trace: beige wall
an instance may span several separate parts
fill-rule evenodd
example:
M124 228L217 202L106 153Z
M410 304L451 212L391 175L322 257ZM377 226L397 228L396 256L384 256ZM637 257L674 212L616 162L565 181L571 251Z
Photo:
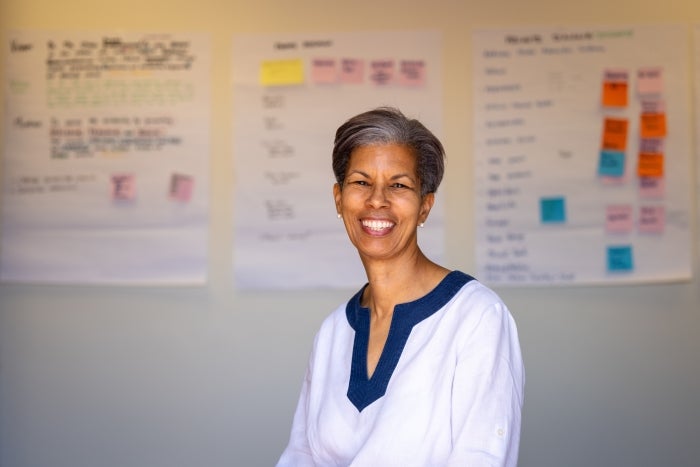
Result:
M213 52L212 86L210 284L201 288L107 288L0 285L0 466L5 467L116 467L271 466L285 444L311 340L323 316L353 291L238 294L231 285L232 192L233 170L231 152L231 46L233 34L244 32L280 32L433 29L442 31L444 48L444 140L449 156L448 175L443 190L447 211L447 248L450 261L468 273L474 267L474 225L468 209L473 198L469 183L473 176L471 155L470 34L474 28L525 25L652 23L700 24L700 3L694 0L643 2L632 0L574 2L545 0L322 1L164 0L122 0L115 2L88 0L0 0L0 31L5 45L9 29L188 31L211 33ZM692 283L594 288L571 287L499 290L518 322L527 371L527 383L521 451L521 466L692 466L700 460L700 282L697 276ZM696 240L694 268L699 266Z

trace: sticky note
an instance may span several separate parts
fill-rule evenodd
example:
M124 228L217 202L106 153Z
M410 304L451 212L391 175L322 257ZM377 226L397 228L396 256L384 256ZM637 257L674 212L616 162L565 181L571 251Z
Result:
M606 207L606 231L616 233L628 233L632 231L634 226L633 219L633 207L630 205L610 205Z
M311 61L311 79L314 83L321 84L337 83L338 79L336 60L327 58L318 58Z
M640 153L639 155L637 173L639 177L662 177L664 174L664 155L657 153Z
M607 246L607 268L609 272L629 272L633 270L634 266L632 246L628 245L622 246Z
M185 203L191 199L194 183L193 177L181 174L173 174L171 177L169 195L172 200Z
M642 138L640 141L640 147L639 152L646 153L664 153L664 138Z
M602 148L623 151L626 149L628 126L628 120L608 117L604 119L602 143Z
M390 84L394 81L395 65L394 60L387 59L383 60L372 60L370 63L370 81L378 85L383 85Z
M353 84L361 84L364 80L364 60L351 58L345 58L341 60L340 73L340 80L342 83Z
M296 85L304 83L304 64L302 59L285 59L279 60L263 61L260 68L260 83L264 86Z
M562 197L555 197L551 198L540 198L540 207L541 223L561 223L566 222L566 212L565 199Z
M598 169L598 174L602 176L615 177L623 177L625 170L625 153L621 151L601 150L600 155Z
M661 233L664 231L665 221L665 210L664 206L641 206L639 214L638 228L639 232L646 233Z
M628 102L628 72L625 70L606 70L604 73L602 95L602 105L606 107L626 107Z
M642 113L640 117L640 134L642 138L660 138L666 136L667 132L666 127L666 117L665 113Z
M661 94L663 91L663 71L661 67L645 67L637 70L637 93L641 95L654 94Z
M136 196L136 189L135 176L132 174L113 174L111 177L111 196L114 201L127 201L134 200Z
M639 180L639 191L640 197L648 199L652 198L656 199L665 197L665 179L662 177L640 177Z
M426 63L422 60L401 60L399 68L399 84L406 86L421 86L425 85L426 79Z

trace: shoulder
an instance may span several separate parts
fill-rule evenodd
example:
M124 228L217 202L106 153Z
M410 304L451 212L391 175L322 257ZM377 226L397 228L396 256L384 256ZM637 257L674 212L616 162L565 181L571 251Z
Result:
M508 337L506 341L517 342L517 331L515 322L508 307L496 292L474 278L462 286L445 308L445 317L453 321L459 335L460 340L471 343L489 341L499 341L504 337Z
M458 289L448 304L451 309L455 309L458 313L467 314L480 314L484 313L509 314L508 308L497 293L476 279L472 278Z

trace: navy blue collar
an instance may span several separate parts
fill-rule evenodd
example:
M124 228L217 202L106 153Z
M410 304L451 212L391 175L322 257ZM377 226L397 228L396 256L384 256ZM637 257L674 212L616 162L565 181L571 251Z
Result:
M396 305L385 345L375 370L370 379L367 374L367 354L370 325L370 310L360 304L366 285L355 295L351 298L346 307L346 314L348 322L355 332L350 378L347 397L360 412L366 407L384 395L390 379L396 367L413 327L446 305L463 286L474 278L459 271L452 271L428 294L414 301Z

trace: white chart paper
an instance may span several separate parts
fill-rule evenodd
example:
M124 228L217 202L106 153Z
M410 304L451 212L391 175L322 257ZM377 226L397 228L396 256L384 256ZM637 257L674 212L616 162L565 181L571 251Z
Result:
M599 284L687 280L691 275L691 160L687 29L679 26L655 26L583 27L476 31L473 38L475 160L477 165L476 208L478 278L493 285Z
M331 167L331 155L335 130L347 119L360 112L387 105L398 107L408 116L418 119L441 138L441 37L435 32L359 32L353 33L236 36L234 42L234 128L233 135L235 186L235 225L233 258L236 286L244 289L357 288L366 280L356 251L347 238L342 222L336 218L332 194L334 179ZM429 257L437 261L442 259L444 232L440 196L425 227L419 231L419 243Z
M205 282L207 267L210 49L207 36L189 34L34 32L13 33L5 44L9 48L6 72L0 263L0 278L7 281L28 282L109 284L184 284Z

